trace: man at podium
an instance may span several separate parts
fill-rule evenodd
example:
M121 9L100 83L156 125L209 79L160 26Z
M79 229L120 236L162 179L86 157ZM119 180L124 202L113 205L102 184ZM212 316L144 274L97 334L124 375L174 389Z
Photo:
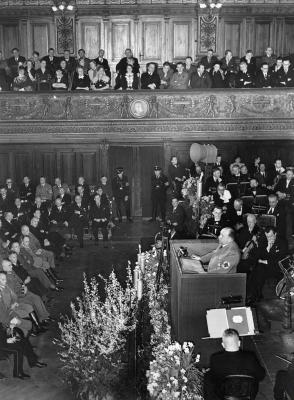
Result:
M240 259L240 251L238 246L234 240L234 232L232 228L226 227L221 230L218 240L219 240L219 245L214 251L204 255L200 257L196 255L192 255L191 258L199 261L204 265L208 263L207 272L210 273L236 273L237 267L239 263Z

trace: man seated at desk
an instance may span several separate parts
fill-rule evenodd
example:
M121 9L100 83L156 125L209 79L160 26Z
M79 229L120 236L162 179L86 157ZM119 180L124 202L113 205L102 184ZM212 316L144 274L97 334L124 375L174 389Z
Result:
M209 273L236 273L237 267L239 263L240 259L240 251L237 244L234 240L234 230L228 227L226 227L221 230L218 240L219 240L219 245L214 251L200 257L196 255L192 255L192 258L199 261L203 264L208 264L207 271Z

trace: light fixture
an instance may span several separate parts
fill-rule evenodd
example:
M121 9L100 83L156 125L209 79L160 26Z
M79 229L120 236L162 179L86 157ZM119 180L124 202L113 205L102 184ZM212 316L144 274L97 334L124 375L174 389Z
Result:
M208 6L204 3L200 3L199 6L202 10L203 9L207 7Z
M59 11L63 13L67 10L69 11L73 11L74 10L74 6L73 2L76 0L53 0L52 10L53 12L57 12Z
M208 8L209 12L211 13L213 9L217 9L219 10L222 6L222 0L198 0L199 7L200 9L204 9Z

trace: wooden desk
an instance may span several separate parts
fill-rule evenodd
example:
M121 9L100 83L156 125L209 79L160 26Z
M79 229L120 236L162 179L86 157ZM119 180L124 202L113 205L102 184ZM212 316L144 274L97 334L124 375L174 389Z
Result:
M183 273L177 255L177 251L180 246L187 247L189 254L195 253L201 256L216 248L218 243L213 240L179 240L171 241L170 269L171 277L171 316L173 333L177 341L195 341L200 338L208 336L206 320L206 309L223 308L221 304L222 297L242 295L242 302L235 305L236 307L245 305L246 289L246 274L199 274Z

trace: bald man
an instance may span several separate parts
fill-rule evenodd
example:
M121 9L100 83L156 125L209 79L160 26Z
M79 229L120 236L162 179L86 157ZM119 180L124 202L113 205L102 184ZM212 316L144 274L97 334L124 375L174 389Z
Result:
M228 227L226 227L221 230L218 240L219 240L219 245L214 251L207 254L201 257L192 254L192 258L200 261L204 264L208 264L207 273L236 273L237 267L239 263L240 259L240 251L237 244L234 240L234 230Z
M230 375L247 375L251 376L255 379L254 386L255 396L258 391L258 382L262 380L265 375L265 371L259 362L256 356L253 352L249 352L240 350L240 342L239 333L233 329L226 329L223 334L222 339L222 346L224 351L219 352L212 355L210 361L210 371L205 375L204 388L204 400L210 400L223 399L223 395L222 391L224 379Z

